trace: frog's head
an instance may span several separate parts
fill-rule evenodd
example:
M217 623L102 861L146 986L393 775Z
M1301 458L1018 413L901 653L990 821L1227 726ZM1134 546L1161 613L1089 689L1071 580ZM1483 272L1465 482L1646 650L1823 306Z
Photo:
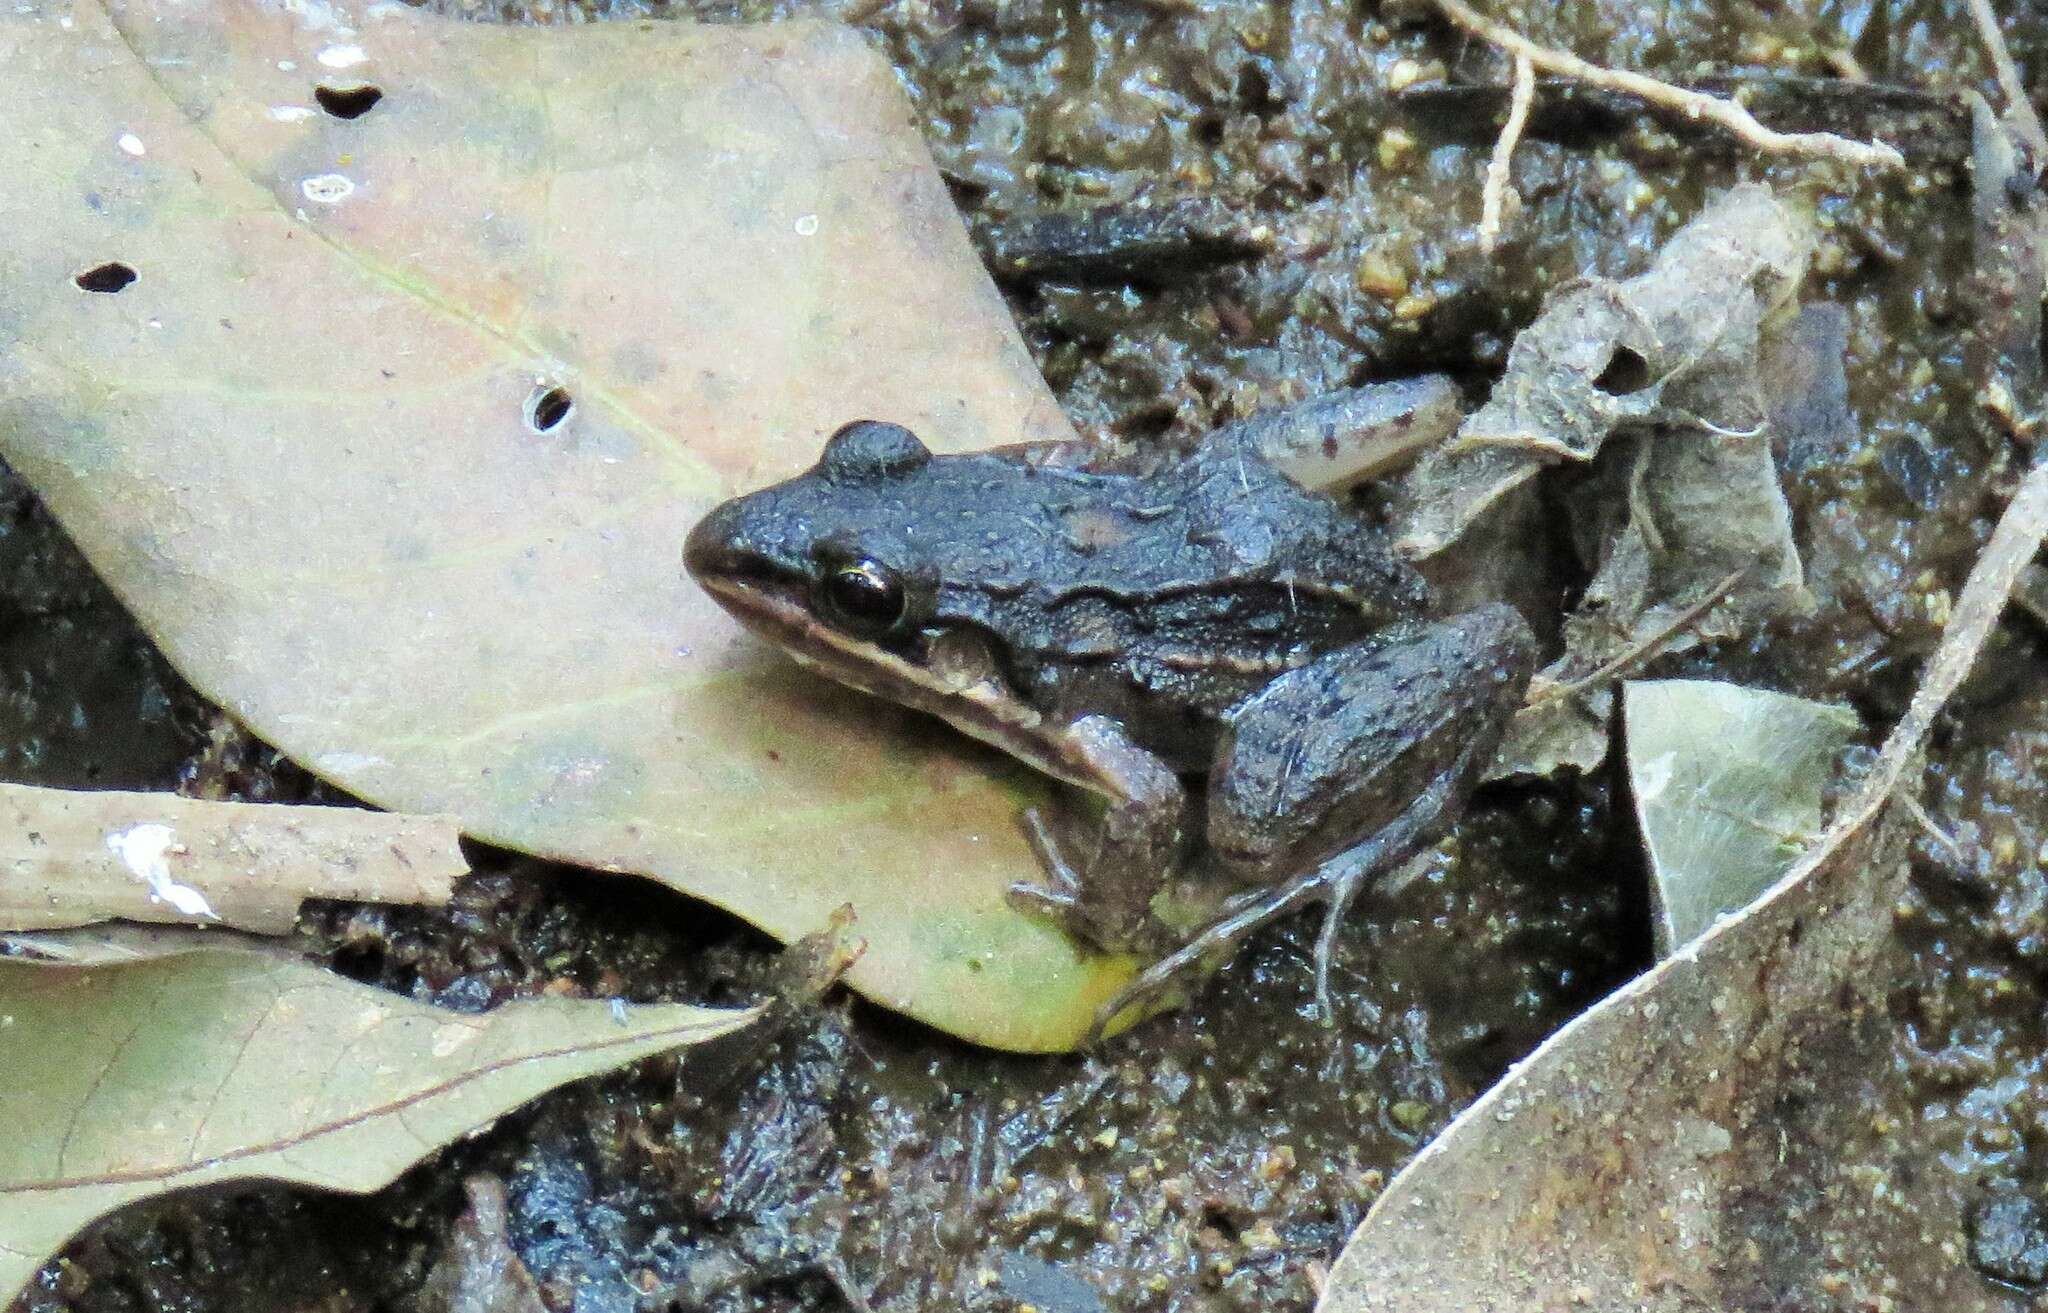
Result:
M1006 689L983 637L940 616L941 579L948 573L948 518L942 510L960 497L952 476L915 435L898 425L862 420L833 434L815 466L796 477L716 506L689 534L683 555L691 576L736 619L801 662L851 686L939 715L975 735L1022 753L1014 738L1033 717Z
M787 647L795 640L807 648L826 638L825 628L864 644L882 642L917 627L920 606L930 605L931 571L915 558L902 528L913 514L919 476L931 462L931 453L913 433L893 424L861 420L833 434L815 467L785 482L733 499L711 510L689 534L683 554L687 571L722 605L742 621ZM800 631L787 628L802 616Z

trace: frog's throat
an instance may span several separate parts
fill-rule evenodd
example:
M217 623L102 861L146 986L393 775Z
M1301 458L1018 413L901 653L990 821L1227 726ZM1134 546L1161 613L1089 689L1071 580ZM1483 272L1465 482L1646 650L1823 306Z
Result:
M1053 723L996 678L952 679L830 626L802 605L765 588L735 580L707 579L700 581L721 605L748 629L783 650L798 663L849 687L942 719L964 733L1009 754L1054 778L1091 791L1114 792L1078 764L1076 756L1061 753L1069 738L1065 727Z

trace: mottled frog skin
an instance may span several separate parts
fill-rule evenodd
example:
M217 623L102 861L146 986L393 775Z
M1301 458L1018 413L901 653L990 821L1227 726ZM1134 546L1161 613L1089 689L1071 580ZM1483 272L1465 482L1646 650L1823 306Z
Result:
M1192 870L1240 890L1213 923L1138 982L1149 991L1210 949L1313 897L1332 902L1318 969L1322 984L1335 913L1363 881L1430 841L1454 819L1528 681L1536 646L1520 615L1502 605L1428 622L1426 588L1373 528L1328 497L1298 486L1227 430L1182 455L1117 455L1070 443L937 457L903 427L864 421L840 429L809 472L715 507L689 535L684 558L691 575L746 626L832 678L934 715L1107 802L1099 823L1079 836L1034 813L1026 817L1048 878L1016 892L1100 947L1159 951L1169 937L1151 913L1153 897L1174 874Z

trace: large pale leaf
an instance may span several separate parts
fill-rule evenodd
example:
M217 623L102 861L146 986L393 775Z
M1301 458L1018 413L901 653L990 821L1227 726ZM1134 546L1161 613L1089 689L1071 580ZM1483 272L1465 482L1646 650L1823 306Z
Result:
M8 88L0 189L0 451L26 475L184 673L259 732L346 789L392 809L450 813L487 840L608 870L649 873L792 939L851 902L867 948L850 981L878 1000L987 1043L1031 1050L1069 1045L1127 971L1005 904L1004 885L1034 869L1014 819L1032 777L923 724L825 687L745 640L679 573L681 538L709 503L805 466L839 423L872 415L909 423L945 449L1069 433L972 253L886 64L843 28L631 24L542 32L445 23L395 6L32 2L0 9L0 63ZM118 261L138 276L118 292L83 291L73 277Z
M234 1180L275 1180L353 1192L374 1190L435 1149L548 1089L658 1052L723 1036L745 1025L756 1013L672 1005L617 1009L603 1000L535 999L474 1015L455 1014L346 980L317 968L235 951L208 951L111 968L0 963L0 1226L0 1305L82 1224L123 1204L170 1190Z

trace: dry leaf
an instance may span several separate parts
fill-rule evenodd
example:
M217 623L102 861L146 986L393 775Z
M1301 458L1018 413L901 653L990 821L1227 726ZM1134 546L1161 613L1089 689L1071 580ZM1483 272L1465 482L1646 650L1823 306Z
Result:
M233 1180L275 1180L357 1193L378 1189L426 1154L549 1089L650 1055L724 1036L746 1025L757 1013L676 1005L621 1008L602 1000L538 999L509 1004L483 1014L456 1014L354 983L317 968L221 950L113 967L79 968L0 962L0 1127L0 1306L83 1224L124 1204L176 1189Z
M1410 509L1399 539L1404 552L1420 558L1441 552L1493 503L1547 465L1560 461L1591 462L1615 433L1654 427L1685 433L1741 434L1759 428L1765 416L1756 381L1758 335L1764 319L1797 291L1816 240L1812 219L1778 200L1766 186L1744 184L1723 193L1667 242L1644 273L1622 282L1591 278L1558 292L1512 346L1506 371L1482 408L1466 419L1455 438L1424 459L1409 480Z
M1049 1050L1073 1044L1130 964L1081 953L1056 927L1010 908L1005 886L1036 871L1015 817L1044 782L930 724L820 683L743 636L679 571L684 533L714 500L796 471L840 423L872 415L910 424L940 450L1071 435L972 252L888 66L849 30L809 23L748 27L656 23L517 30L439 20L401 7L35 0L0 10L0 57L10 76L0 195L0 453L21 470L187 678L270 741L348 791L394 810L450 813L488 841L611 871L646 873L794 939L850 901L868 949L848 979L876 1000L990 1045Z
M1963 1188L1910 1130L1915 1110L1880 1080L1893 1026L1886 999L1894 901L1905 875L1901 831L1885 807L1944 704L1965 676L2048 525L2048 466L2034 469L2006 511L1963 591L1910 707L1834 825L1763 898L1567 1025L1463 1113L1397 1177L1361 1225L1333 1270L1318 1313L1459 1313L1563 1307L1595 1313L1690 1313L1700 1309L1788 1307L1824 1291L1826 1306L2005 1310L2012 1306L1960 1260L1965 1233Z
M313 897L439 906L448 900L454 880L467 871L452 818L397 815L345 807L297 806L200 801L159 793L69 791L0 783L0 930L33 930L78 926L109 919L180 924L218 924L271 935L290 931L302 900Z
M1529 704L1516 716L1493 769L1494 776L1592 769L1608 753L1614 662L1692 643L1695 635L1731 637L1756 618L1804 604L1803 574L1774 457L1771 420L1792 404L1765 387L1786 377L1763 372L1766 321L1796 293L1815 239L1812 220L1759 185L1724 192L1667 242L1646 272L1626 281L1592 280L1560 293L1516 340L1505 377L1453 440L1423 459L1406 489L1412 505L1402 540L1408 551L1425 556L1453 547L1481 516L1550 462L1599 462L1567 513L1595 575L1565 626L1565 651L1532 681ZM1781 331L1796 334L1803 321L1789 315Z

